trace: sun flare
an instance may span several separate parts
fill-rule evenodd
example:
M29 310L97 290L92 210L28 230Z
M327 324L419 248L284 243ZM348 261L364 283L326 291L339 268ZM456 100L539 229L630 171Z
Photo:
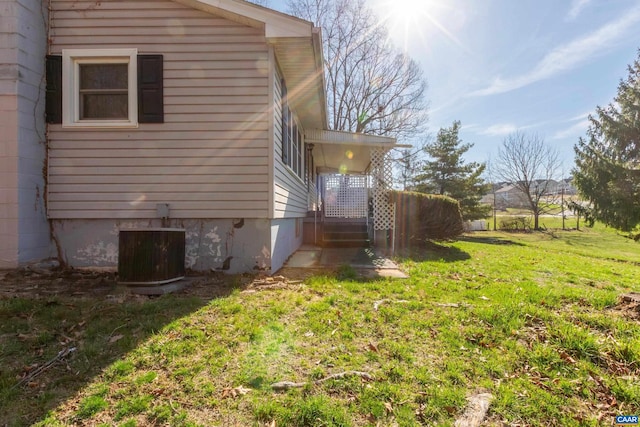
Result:
M408 29L414 29L424 23L424 15L429 13L430 2L427 0L388 0L383 2L383 4L387 10L389 21L392 26Z
M426 41L435 32L441 33L460 47L463 47L447 24L442 24L442 17L450 14L452 6L445 2L434 0L377 0L375 4L381 23L387 27L390 37L403 45L405 50L416 41Z
M378 0L377 7L380 18L389 31L391 37L403 43L405 48L412 38L417 37L425 37L430 21L432 20L431 15L434 0Z

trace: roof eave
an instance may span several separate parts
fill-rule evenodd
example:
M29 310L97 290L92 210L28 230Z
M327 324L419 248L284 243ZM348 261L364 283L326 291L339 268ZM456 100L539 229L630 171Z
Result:
M312 34L313 45L316 61L316 69L318 70L320 77L320 86L318 90L322 99L321 108L321 114L323 126L322 129L329 129L327 108L326 87L326 83L324 71L324 61L322 43L322 31L320 27L313 27Z
M279 12L275 10L245 1L235 0L172 0L192 8L219 15L236 22L258 28L264 28L266 38L280 37L308 37L313 28L313 23L296 17Z

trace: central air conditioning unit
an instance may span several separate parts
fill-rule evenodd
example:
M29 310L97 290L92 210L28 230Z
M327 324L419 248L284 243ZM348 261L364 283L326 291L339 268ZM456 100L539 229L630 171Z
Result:
M119 246L118 267L119 283L130 285L159 285L177 281L185 277L185 230L176 228L150 228L146 229L122 229L119 233Z

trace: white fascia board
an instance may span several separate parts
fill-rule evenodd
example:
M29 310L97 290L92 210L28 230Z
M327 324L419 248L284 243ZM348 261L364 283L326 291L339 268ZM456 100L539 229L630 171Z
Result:
M244 1L234 0L173 0L177 2L193 8L215 14L219 14L224 17L237 22L256 27L258 23L264 25L266 38L289 37L310 37L312 32L313 27L313 23L274 10Z
M306 141L320 144L337 145L342 145L367 146L381 148L394 148L398 145L396 138L373 135L341 131L318 129L306 129L305 132Z
M321 100L321 115L322 124L324 129L329 129L329 124L327 108L327 100L325 88L326 88L326 83L324 69L324 61L322 43L322 31L320 27L314 27L312 30L312 42L316 63L316 69L320 70L321 84L320 88L318 88L319 96Z

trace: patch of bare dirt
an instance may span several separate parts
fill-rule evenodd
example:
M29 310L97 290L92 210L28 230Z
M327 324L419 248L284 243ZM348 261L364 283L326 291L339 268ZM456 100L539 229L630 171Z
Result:
M100 271L85 269L63 269L53 265L41 266L33 265L22 268L0 271L0 298L26 298L33 299L59 296L80 298L111 297L115 296L120 299L134 298L141 299L149 298L132 294L129 287L118 284L116 272L110 271ZM194 296L209 299L229 295L235 288L247 293L278 289L300 290L304 285L304 280L314 275L327 273L326 269L305 269L291 268L281 270L278 275L272 276L250 274L232 275L217 272L206 274L189 272L189 285L174 295Z
M115 273L94 271L53 268L48 269L42 268L27 267L0 272L0 298L13 298L17 297L32 298L47 298L60 295L78 297L114 294L122 292L124 288L118 286Z
M34 299L60 296L78 298L114 297L120 300L130 299L138 299L145 300L150 297L133 294L127 286L118 284L117 275L114 271L103 271L84 269L63 269L56 266L45 268L34 266L28 266L23 268L0 271L0 299L17 298L23 298ZM230 276L219 273L214 273L207 275L199 275L189 279L189 286L176 293L177 295L196 296L208 299L228 295L234 288L243 287L252 281L254 276Z
M623 294L619 297L619 301L617 305L612 309L619 313L623 316L640 322L640 293L636 292L630 292L632 293Z

